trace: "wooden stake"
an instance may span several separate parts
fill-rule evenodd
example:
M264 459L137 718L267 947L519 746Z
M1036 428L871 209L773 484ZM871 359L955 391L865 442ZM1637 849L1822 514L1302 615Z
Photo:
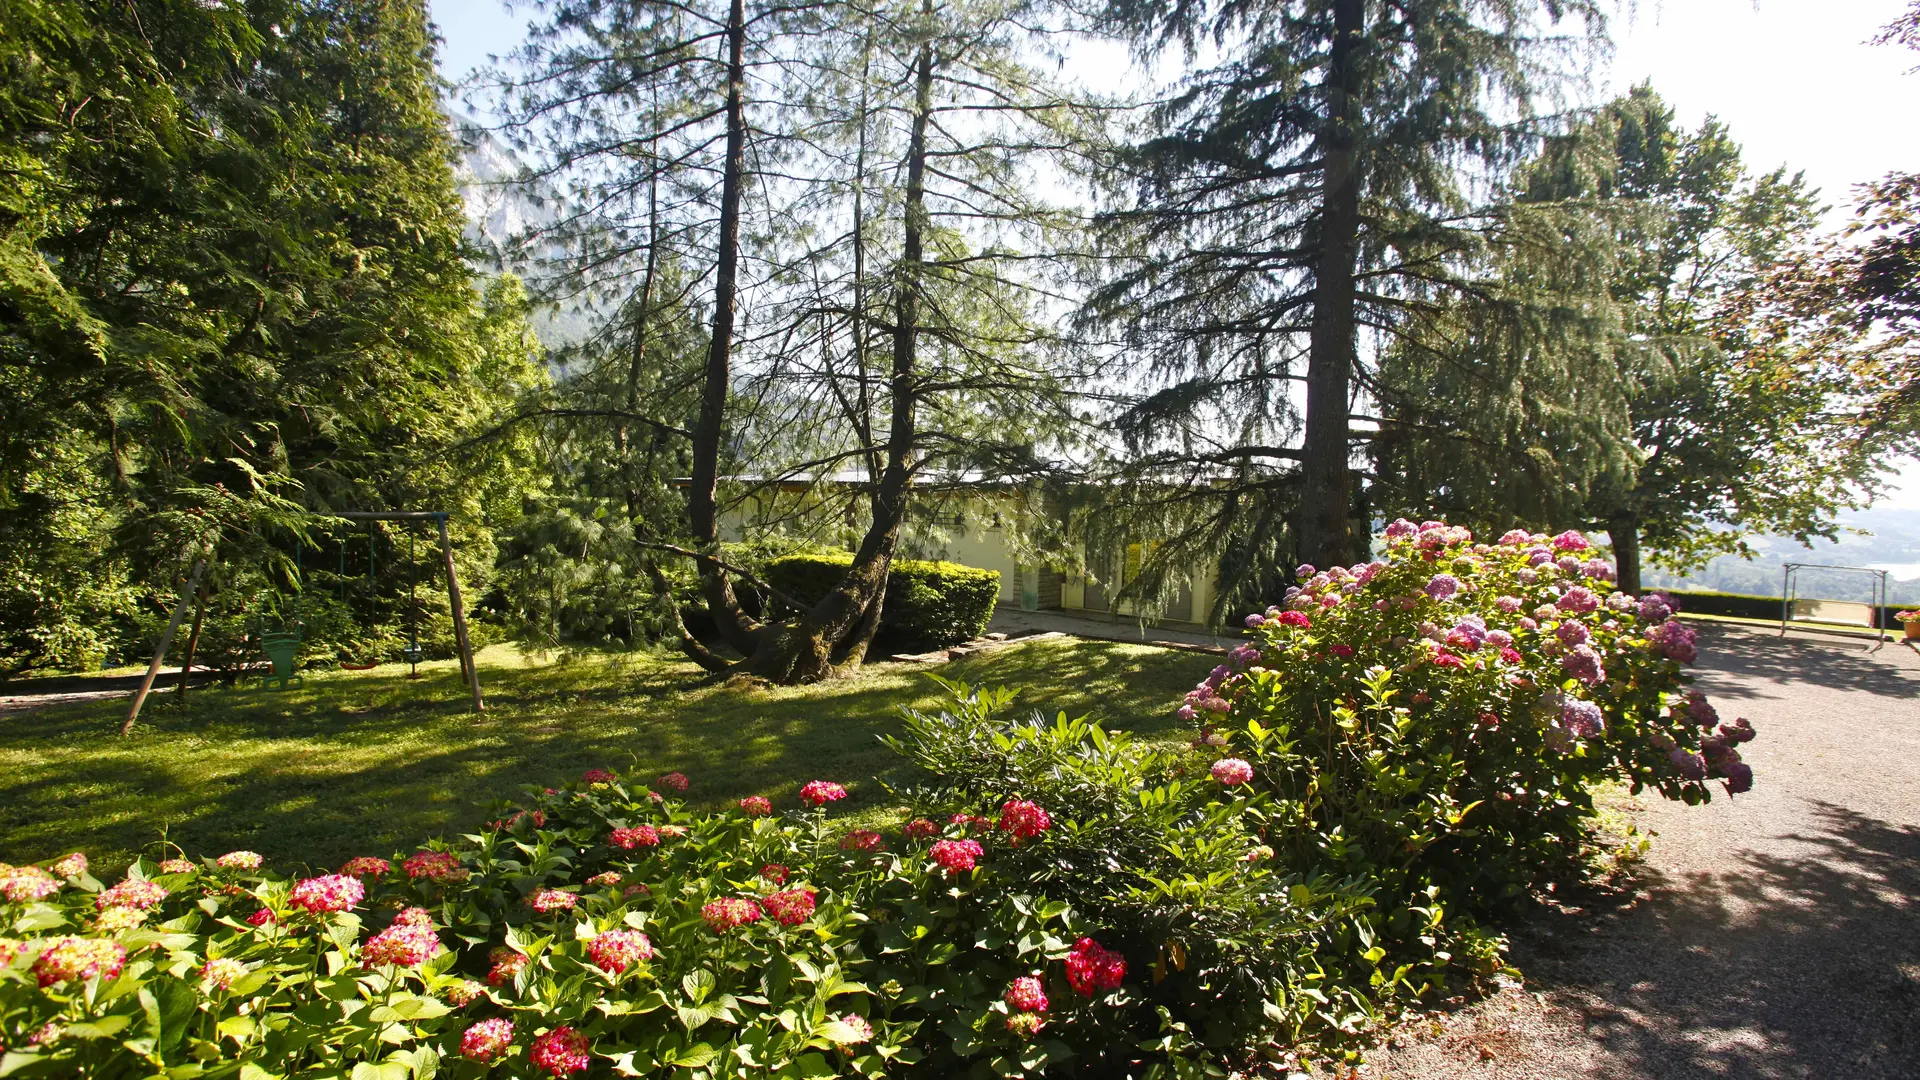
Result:
M457 645L462 659L463 669L470 687L475 712L484 712L485 708L475 662L471 652L469 636L451 547L447 517L441 514L437 520Z
M197 647L197 642L200 635L207 598L207 591L203 587L199 592L193 621L180 674L178 695L184 698L188 690L189 677Z
M192 599L196 595L205 564L205 558L195 560L188 581L174 609L168 625L160 639L142 683L135 696L120 733L123 737L130 733L163 663L164 657ZM478 691L476 682L475 686L476 698Z

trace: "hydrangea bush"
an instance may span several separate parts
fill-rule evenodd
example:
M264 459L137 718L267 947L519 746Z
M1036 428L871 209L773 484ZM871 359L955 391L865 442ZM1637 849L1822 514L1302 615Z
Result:
M1523 898L1580 857L1596 782L1613 780L1695 804L1711 798L1709 779L1735 794L1750 789L1754 777L1737 748L1755 735L1746 719L1724 723L1683 672L1697 655L1694 631L1674 618L1674 601L1661 593L1634 597L1614 591L1611 568L1577 531L1550 537L1514 530L1492 544L1477 543L1465 528L1401 520L1387 528L1384 558L1348 568L1301 567L1283 604L1246 618L1254 637L1191 693L1181 711L1224 756L1214 776L1272 796L1268 840L1291 865L1370 880L1397 934L1411 930L1421 908L1486 913Z

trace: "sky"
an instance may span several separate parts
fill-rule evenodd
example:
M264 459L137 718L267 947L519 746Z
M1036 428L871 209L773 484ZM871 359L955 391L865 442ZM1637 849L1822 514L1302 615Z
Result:
M1844 222L1852 186L1896 170L1920 171L1920 74L1911 73L1920 55L1894 46L1872 46L1865 43L1905 8L1905 0L1641 0L1614 12L1610 28L1616 49L1589 78L1585 100L1602 101L1646 79L1678 111L1680 120L1692 127L1709 115L1718 117L1744 146L1747 163L1758 172L1783 164L1804 172L1834 208L1828 219L1834 226ZM443 39L442 67L455 80L492 54L503 55L519 44L532 5L524 2L511 14L500 0L429 0ZM1898 488L1875 507L1920 510L1920 462L1909 462L1902 470Z

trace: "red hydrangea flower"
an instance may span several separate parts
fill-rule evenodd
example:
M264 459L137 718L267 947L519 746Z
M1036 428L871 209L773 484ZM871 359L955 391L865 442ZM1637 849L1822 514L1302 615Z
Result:
M776 884L783 885L788 881L790 872L787 866L780 864L767 864L761 868L760 873L761 877Z
M853 1044L866 1043L872 1040L873 1033L871 1025L867 1018L856 1013L848 1013L839 1018L840 1022L850 1030L849 1043Z
M1010 800L1003 805L998 827L1000 831L1011 833L1015 843L1038 836L1051 828L1051 818L1047 811L1031 801L1023 800Z
M791 926L800 924L810 918L816 909L816 893L813 889L797 888L768 895L763 902L766 913L783 925Z
M759 921L763 914L760 904L750 899L729 897L713 900L702 907L702 914L711 929L719 934L740 926Z
M360 903L365 898L365 888L356 877L345 875L325 875L298 881L291 889L288 901L291 906L316 914L346 911Z
M542 888L535 891L529 898L528 903L537 911L543 914L571 910L578 904L578 896L572 892L551 888Z
M982 846L978 841L970 839L943 840L934 844L930 850L930 857L951 876L974 869L984 853Z
M363 967L369 969L385 965L409 968L418 967L443 951L443 946L431 926L397 922L368 940L362 950Z
M1005 992L1004 999L1007 1005L1016 1012L1032 1013L1045 1011L1049 1005L1041 982L1037 977L1024 976L1014 979Z
M97 978L104 981L116 978L123 968L127 957L127 950L117 943L108 940L67 936L53 939L42 950L30 966L40 987L47 988L64 982Z
M1500 655L1501 659L1505 662L1513 664L1517 664L1522 663L1524 659L1521 653L1510 647L1501 648Z
M841 800L847 797L847 790L841 784L818 780L805 784L799 794L800 800L810 806L819 807L829 802Z
M127 879L105 890L95 900L96 909L103 910L114 907L125 907L143 911L148 910L160 903L170 893L167 889L151 881L132 879Z
M505 1017L494 1017L477 1022L466 1030L460 1041L460 1054L469 1060L481 1063L492 1063L505 1056L510 1049L514 1034L514 1023Z
M587 954L592 963L611 974L619 975L640 962L652 958L655 953L646 934L630 930L615 930L600 934L588 941L586 948Z
M1277 614L1269 621L1304 629L1311 627L1311 618L1306 613L1292 610L1287 610Z
M938 835L940 831L939 826L930 820L922 818L909 821L904 829L905 835L910 839L917 840L930 838Z
M349 860L340 870L340 874L355 877L385 875L391 868L389 861L383 858L367 856L361 856Z
M1350 658L1356 653L1352 646L1344 644L1334 644L1329 647L1329 650L1332 655L1342 658Z
M1120 986L1125 976L1126 962L1122 956L1099 945L1090 938L1081 938L1073 947L1066 959L1066 970L1069 983L1079 993L1087 997L1093 997L1097 991L1109 991Z
M750 796L740 800L738 805L748 816L757 817L769 815L772 810L771 801L765 796Z
M1552 538L1552 542L1554 549L1562 551L1585 551L1591 546L1585 536L1576 530L1568 530Z
M586 1070L590 1064L590 1041L586 1035L569 1026L562 1026L534 1040L529 1049L529 1060L538 1068L555 1077L561 1077Z
M422 878L436 882L448 880L456 876L461 869L457 856L446 852L420 852L403 861L402 867L409 879L417 880Z
M674 771L663 775L658 778L657 785L662 788L683 793L689 789L689 780L682 772Z
M53 863L51 870L57 875L68 878L76 878L86 873L89 866L89 860L83 853L75 852Z
M1235 786L1249 782L1253 777L1253 767L1243 759L1227 758L1215 762L1210 769L1211 776L1217 781L1226 786Z
M854 829L844 836L840 843L841 849L871 852L885 850L884 839L879 832L867 829Z
M504 947L497 947L489 953L489 959L493 962L486 979L489 984L497 987L509 984L529 965L530 958L525 955Z
M583 774L583 781L589 784L600 783L611 783L617 780L616 774L604 769L594 768L586 770Z
M613 846L627 850L631 850L642 847L651 847L659 845L660 837L658 832L652 825L640 825L631 827L617 828L610 833L609 841Z
M950 817L950 823L963 826L970 832L976 833L990 831L994 825L992 820L982 816L966 813L956 813Z
M276 924L279 920L271 908L262 907L254 912L245 920L249 925L257 928Z

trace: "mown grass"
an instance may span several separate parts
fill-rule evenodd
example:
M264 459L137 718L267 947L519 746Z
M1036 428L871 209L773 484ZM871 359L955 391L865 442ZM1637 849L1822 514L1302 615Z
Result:
M875 780L899 760L878 738L899 728L899 707L936 707L944 691L928 675L1015 687L1020 706L1097 715L1113 727L1148 734L1166 730L1178 697L1216 662L1211 656L1122 643L1054 639L1013 646L938 667L878 663L849 679L793 689L713 681L685 661L644 654L606 654L542 662L506 648L490 649L479 659L489 710L472 715L455 664L423 665L424 679L408 683L399 669L309 675L305 687L283 693L211 688L152 698L133 737L116 735L124 701L58 707L0 719L0 862L37 861L77 849L113 869L140 852L159 854L161 837L195 855L252 848L283 867L335 865L354 854L384 853L477 826L495 801L602 766L639 769L644 777L679 769L694 779L690 799L718 802L754 793L790 797L797 785L815 777L844 781L853 794L845 810L874 812L884 796Z

